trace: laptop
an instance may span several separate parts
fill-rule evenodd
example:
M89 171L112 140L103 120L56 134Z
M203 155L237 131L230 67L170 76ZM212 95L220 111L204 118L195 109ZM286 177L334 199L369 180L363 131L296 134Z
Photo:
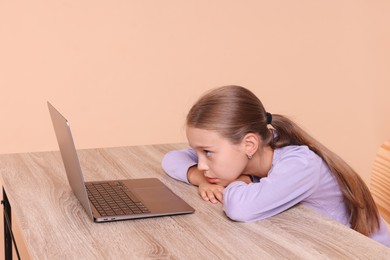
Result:
M61 113L48 102L47 103L55 133L69 183L73 192L87 213L94 222L103 222L163 216L193 213L195 210L182 199L175 194L164 184L158 178L151 178L133 179L104 181L84 182L84 179L68 121Z

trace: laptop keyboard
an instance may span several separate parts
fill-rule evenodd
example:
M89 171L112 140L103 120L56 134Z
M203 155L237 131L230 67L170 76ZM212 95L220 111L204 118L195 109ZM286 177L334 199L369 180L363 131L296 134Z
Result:
M87 192L90 200L101 216L129 215L136 214L150 213L150 211L138 200L134 197L126 193L126 187L122 183L118 182L111 182L103 183L105 182L97 183L86 183Z

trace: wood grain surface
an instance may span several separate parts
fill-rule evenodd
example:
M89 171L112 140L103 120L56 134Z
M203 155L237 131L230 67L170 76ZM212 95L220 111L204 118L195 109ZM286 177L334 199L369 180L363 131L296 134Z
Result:
M229 220L223 212L221 204L216 205L205 202L198 196L196 187L172 179L164 173L161 167L161 160L167 151L185 147L184 144L155 145L82 150L78 151L84 175L86 181L152 177L157 177L192 206L196 210L195 214L95 224L87 215L70 189L59 152L47 152L20 154L0 155L0 171L3 185L12 206L13 216L20 229L21 237L31 259L390 259L390 250L378 243L311 210L299 205L273 217L252 223L240 223Z

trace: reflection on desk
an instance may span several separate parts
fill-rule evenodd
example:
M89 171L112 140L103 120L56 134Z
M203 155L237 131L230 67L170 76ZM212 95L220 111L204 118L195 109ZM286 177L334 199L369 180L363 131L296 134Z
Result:
M273 217L252 223L240 223L229 220L223 213L221 204L215 205L203 201L197 193L197 187L176 181L165 175L160 165L163 156L167 151L184 148L184 144L156 145L80 150L79 155L85 181L153 177L157 177L192 206L196 209L195 214L115 222L101 224L93 223L70 190L59 152L46 152L22 154L0 155L0 171L3 186L12 208L13 228L19 228L20 233L16 237L18 247L22 249L22 258L41 259L138 259L152 258L199 259L354 259L390 259L390 250L378 243L311 210L299 205Z

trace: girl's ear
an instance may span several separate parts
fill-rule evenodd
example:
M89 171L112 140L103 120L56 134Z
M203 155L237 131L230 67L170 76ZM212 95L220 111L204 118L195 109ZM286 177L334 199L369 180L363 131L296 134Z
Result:
M250 158L257 152L257 151L260 145L261 139L260 141L260 137L257 134L253 133L250 133L246 134L243 140L243 143L242 143L245 152L249 159Z

